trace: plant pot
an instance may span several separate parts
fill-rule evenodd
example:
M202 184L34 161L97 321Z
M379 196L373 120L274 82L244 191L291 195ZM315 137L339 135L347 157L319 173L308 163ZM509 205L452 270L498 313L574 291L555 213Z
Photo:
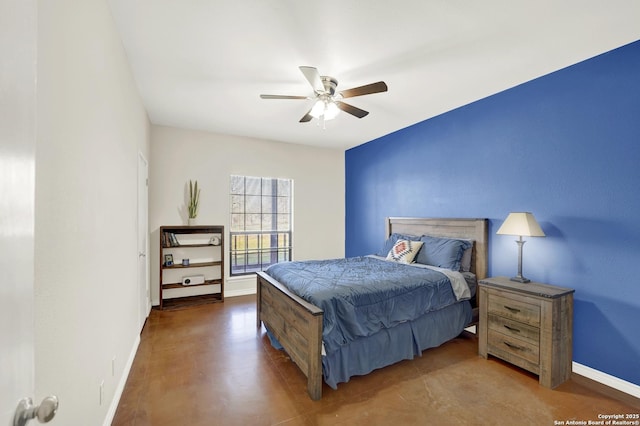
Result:
M197 218L188 218L188 226L193 226L197 225Z

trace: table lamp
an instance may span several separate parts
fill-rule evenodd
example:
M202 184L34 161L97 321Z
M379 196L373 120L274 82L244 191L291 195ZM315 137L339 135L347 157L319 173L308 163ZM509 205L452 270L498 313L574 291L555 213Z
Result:
M515 240L519 247L518 262L518 271L517 276L511 278L512 281L523 283L527 283L531 281L522 275L522 251L524 242L522 238L523 236L544 237L545 235L531 212L511 212L508 216L499 229L498 228L497 234L502 235L512 235L519 236L519 240Z

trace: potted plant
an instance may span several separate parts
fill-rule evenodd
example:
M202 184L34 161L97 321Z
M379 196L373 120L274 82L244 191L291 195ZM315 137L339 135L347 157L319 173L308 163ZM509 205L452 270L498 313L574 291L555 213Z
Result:
M189 193L188 214L188 225L195 225L198 212L199 201L200 191L197 180L193 183L190 179L189 184Z

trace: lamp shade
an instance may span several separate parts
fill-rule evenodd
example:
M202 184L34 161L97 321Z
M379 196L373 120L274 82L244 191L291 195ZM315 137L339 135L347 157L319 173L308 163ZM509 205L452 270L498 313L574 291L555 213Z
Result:
M511 212L508 216L499 229L498 229L497 234L506 235L525 236L544 237L545 235L531 212Z

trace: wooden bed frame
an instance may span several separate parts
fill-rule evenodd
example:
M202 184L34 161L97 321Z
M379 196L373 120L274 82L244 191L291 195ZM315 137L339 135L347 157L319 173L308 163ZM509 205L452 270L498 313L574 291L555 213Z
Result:
M258 272L257 289L257 326L260 327L263 322L307 378L307 391L312 400L321 399L323 381L321 355L323 316L323 310L301 299L276 280L263 272ZM487 277L488 229L488 219L445 219L392 217L386 219L386 231L385 238L394 233L399 233L419 236L424 235L469 239L475 241L472 257L471 272L474 272L479 280ZM477 321L477 307L474 307L474 322Z

